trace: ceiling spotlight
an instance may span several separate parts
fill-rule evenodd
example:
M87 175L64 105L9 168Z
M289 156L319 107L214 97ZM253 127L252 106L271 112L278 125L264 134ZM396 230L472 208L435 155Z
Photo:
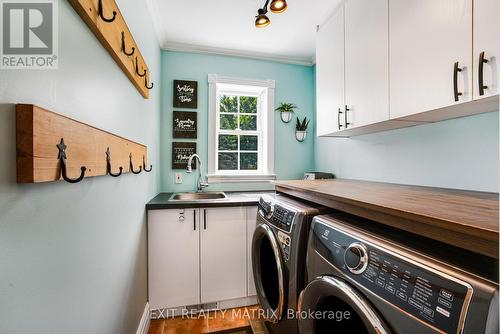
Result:
M270 9L273 13L280 13L284 12L287 8L287 4L285 0L274 0L271 2Z
M258 15L256 18L255 22L255 26L258 28L262 28L268 26L270 23L270 21L266 14L267 12L268 11L264 8L258 10Z
M287 4L286 0L267 0L262 8L258 9L258 15L256 16L255 25L258 28L262 28L268 26L270 23L270 21L266 14L267 14L268 10L268 5L270 10L270 11L274 13L280 13L284 12L287 8ZM270 1L272 3L269 5Z

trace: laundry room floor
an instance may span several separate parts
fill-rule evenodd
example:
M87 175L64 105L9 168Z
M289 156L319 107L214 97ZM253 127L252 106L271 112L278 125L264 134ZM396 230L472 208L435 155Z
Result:
M231 309L220 311L215 311L207 312L206 316L187 318L178 317L167 319L151 320L151 322L148 334L222 334L266 334L268 333L265 327L263 320L258 318L258 306L250 306L239 308Z

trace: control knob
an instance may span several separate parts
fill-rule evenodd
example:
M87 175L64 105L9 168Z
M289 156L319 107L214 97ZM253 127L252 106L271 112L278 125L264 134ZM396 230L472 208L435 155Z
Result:
M263 209L264 216L268 219L270 219L272 216L274 212L274 204L273 204L270 202L264 202Z
M360 274L364 272L368 264L368 253L366 248L363 244L358 242L354 242L348 246L345 252L344 256L344 260L345 264L349 271L355 274Z

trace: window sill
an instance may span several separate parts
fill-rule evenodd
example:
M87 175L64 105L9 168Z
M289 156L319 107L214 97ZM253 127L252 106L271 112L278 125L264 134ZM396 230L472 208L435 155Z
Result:
M265 175L207 175L208 183L212 184L215 183L247 183L268 182L272 181L277 179L275 174L267 174Z

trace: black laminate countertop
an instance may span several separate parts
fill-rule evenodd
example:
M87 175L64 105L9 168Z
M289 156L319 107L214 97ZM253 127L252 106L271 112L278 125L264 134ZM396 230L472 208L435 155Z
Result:
M256 206L261 195L267 193L274 193L274 191L248 191L244 192L225 192L228 199L220 200L180 201L169 201L169 199L173 193L161 193L156 196L146 204L146 210L175 209L181 208L218 207L250 206Z

